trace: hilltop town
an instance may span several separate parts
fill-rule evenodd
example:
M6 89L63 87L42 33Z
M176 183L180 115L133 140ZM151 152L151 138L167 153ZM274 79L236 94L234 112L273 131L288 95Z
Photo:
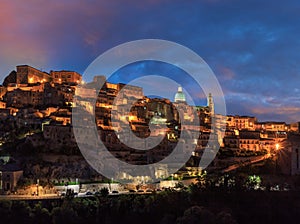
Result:
M83 139L79 139L74 136L72 121L72 111L79 106L89 113L94 115L99 138L104 144L114 157L131 164L143 165L160 161L170 154L179 141L181 134L181 126L184 122L190 130L199 134L188 139L193 142L195 147L190 159L171 179L179 181L202 175L203 171L199 166L199 162L205 149L212 149L216 145L221 147L216 158L205 171L225 173L247 165L256 164L265 165L266 161L276 161L276 172L287 175L300 174L299 162L299 123L288 124L284 122L260 122L254 116L224 115L215 114L213 96L209 95L207 101L207 106L191 106L187 104L183 90L179 87L174 99L150 98L144 95L142 87L107 82L105 76L95 76L91 83L84 83L80 74L73 71L56 71L44 72L27 65L20 65L5 78L0 90L0 104L1 186L1 192L19 192L33 191L31 186L37 184L42 185L45 193L53 191L53 186L82 182L89 182L96 183L111 181L94 170L83 158L77 144L83 142L94 146L87 129ZM122 143L119 139L116 130L121 132L129 125L132 132L139 138L146 138L150 136L164 136L160 144L152 149L145 151L136 150ZM123 171L122 178L130 183L143 184L149 182L149 177L134 177ZM212 128L212 119L219 125L223 119L226 125L224 136L221 136L220 131ZM157 172L157 177L170 180L170 175L162 166ZM130 113L124 117L124 112L131 103ZM184 111L183 116L179 116L178 107ZM198 126L193 125L195 120L201 121ZM74 97L79 94L80 99ZM157 128L151 129L151 125Z

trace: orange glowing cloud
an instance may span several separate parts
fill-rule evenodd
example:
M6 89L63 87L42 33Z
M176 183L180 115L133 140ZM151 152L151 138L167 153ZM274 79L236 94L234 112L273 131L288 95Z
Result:
M221 75L220 77L225 81L234 79L235 75L234 71L231 69L227 67L223 67L221 68L220 69L220 74L221 72L220 76Z
M38 1L34 0L22 1L11 1L5 0L1 2L0 13L0 53L1 69L0 74L4 77L0 77L0 81L12 70L19 64L29 64L38 68L46 67L51 59L66 53L61 51L62 47L72 43L74 48L79 45L94 45L101 37L101 33L105 26L98 31L89 24L95 15L100 14L106 21L111 21L109 18L113 12L97 5L91 4L82 4L86 2L79 0L71 3L60 1ZM108 26L111 22L107 22Z

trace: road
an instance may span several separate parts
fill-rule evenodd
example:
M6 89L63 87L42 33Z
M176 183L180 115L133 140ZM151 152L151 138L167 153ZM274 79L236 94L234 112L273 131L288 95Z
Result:
M246 161L242 163L232 165L222 170L222 173L230 172L239 168L245 166L259 162L260 162L267 159L271 157L271 155L267 154L267 155L256 157L252 159L249 160L251 161Z
M45 195L36 196L28 195L0 195L0 200L43 200L58 199L63 198L63 196L59 196L56 194L47 194ZM138 192L120 191L122 192L114 193L110 192L109 194L110 196L114 196L124 194L150 194L153 192ZM85 193L79 193L79 194L74 197L78 197L82 198L86 197L92 197L95 195L88 195Z
M36 196L26 195L0 195L0 200L34 200L51 199L58 199L62 197L58 196L56 195L58 194L51 194L47 195Z

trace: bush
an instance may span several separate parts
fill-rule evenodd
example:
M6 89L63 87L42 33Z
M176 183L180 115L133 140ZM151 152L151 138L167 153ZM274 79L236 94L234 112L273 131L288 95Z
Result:
M100 193L101 196L103 197L107 197L109 194L109 189L107 188L101 188Z

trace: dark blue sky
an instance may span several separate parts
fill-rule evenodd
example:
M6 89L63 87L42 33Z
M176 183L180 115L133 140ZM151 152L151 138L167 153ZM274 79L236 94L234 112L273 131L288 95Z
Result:
M145 38L155 38L173 41L190 48L202 57L212 69L216 75L225 94L228 114L255 115L261 120L281 120L292 122L300 120L300 17L300 2L296 0L277 1L247 0L211 0L189 1L168 0L118 1L67 0L39 1L32 0L24 1L17 1L2 0L0 10L0 81L19 64L29 64L44 71L67 69L82 73L92 61L106 50L125 42ZM131 69L143 73L148 66L139 66Z

